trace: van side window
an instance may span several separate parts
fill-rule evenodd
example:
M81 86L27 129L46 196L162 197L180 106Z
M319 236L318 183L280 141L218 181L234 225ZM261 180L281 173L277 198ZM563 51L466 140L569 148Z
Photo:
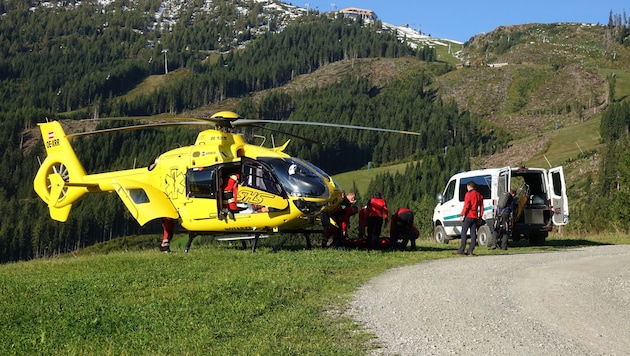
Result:
M451 181L450 181L446 189L445 190L443 201L449 201L453 199L455 195L455 188L456 182L457 181L453 180Z
M464 201L464 197L467 191L467 183L472 180L476 186L476 190L481 193L484 199L491 199L491 183L492 179L491 175L485 175L481 176L478 176L462 178L460 181L459 197L459 201Z

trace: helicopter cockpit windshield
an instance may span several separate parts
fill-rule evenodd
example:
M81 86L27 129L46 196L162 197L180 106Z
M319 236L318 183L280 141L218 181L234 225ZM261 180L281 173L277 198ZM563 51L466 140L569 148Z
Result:
M283 188L289 195L299 197L328 198L330 193L325 182L326 177L322 176L317 169L307 162L296 158L262 158L258 158L271 166L279 181Z

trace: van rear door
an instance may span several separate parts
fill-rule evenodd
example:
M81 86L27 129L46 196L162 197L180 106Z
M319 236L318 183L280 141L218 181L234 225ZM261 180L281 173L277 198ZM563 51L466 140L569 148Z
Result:
M553 212L553 223L556 225L564 225L568 223L569 216L568 201L566 194L566 186L562 166L549 169L548 174L548 180L549 190Z
M493 205L497 204L499 199L504 192L509 192L510 188L511 178L511 167L504 167L499 169L498 173L497 188L496 194L493 194Z

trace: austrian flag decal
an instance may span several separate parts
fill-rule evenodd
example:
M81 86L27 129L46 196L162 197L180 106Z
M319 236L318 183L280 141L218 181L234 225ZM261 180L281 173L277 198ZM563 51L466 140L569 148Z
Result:
M54 139L54 133L53 131L49 131L48 133L48 137L49 141L50 139Z

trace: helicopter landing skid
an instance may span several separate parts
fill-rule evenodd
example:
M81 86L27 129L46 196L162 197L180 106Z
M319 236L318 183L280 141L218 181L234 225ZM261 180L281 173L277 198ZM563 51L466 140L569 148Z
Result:
M255 252L259 239L263 238L267 238L269 235L262 232L255 232L257 233L242 235L220 235L213 238L217 241L241 241L244 250L247 248L247 241L251 241L252 245L252 252ZM189 237L184 250L185 253L188 253L195 237L202 234L194 232L189 232Z
M312 247L312 246L310 238L310 234L313 233L323 233L323 231L315 230L306 230L303 229L299 230L292 231L289 233L303 233L306 240L306 247L309 251ZM272 252L275 252L274 253L279 251L290 236L286 236L288 237L283 238L280 242L273 247Z

